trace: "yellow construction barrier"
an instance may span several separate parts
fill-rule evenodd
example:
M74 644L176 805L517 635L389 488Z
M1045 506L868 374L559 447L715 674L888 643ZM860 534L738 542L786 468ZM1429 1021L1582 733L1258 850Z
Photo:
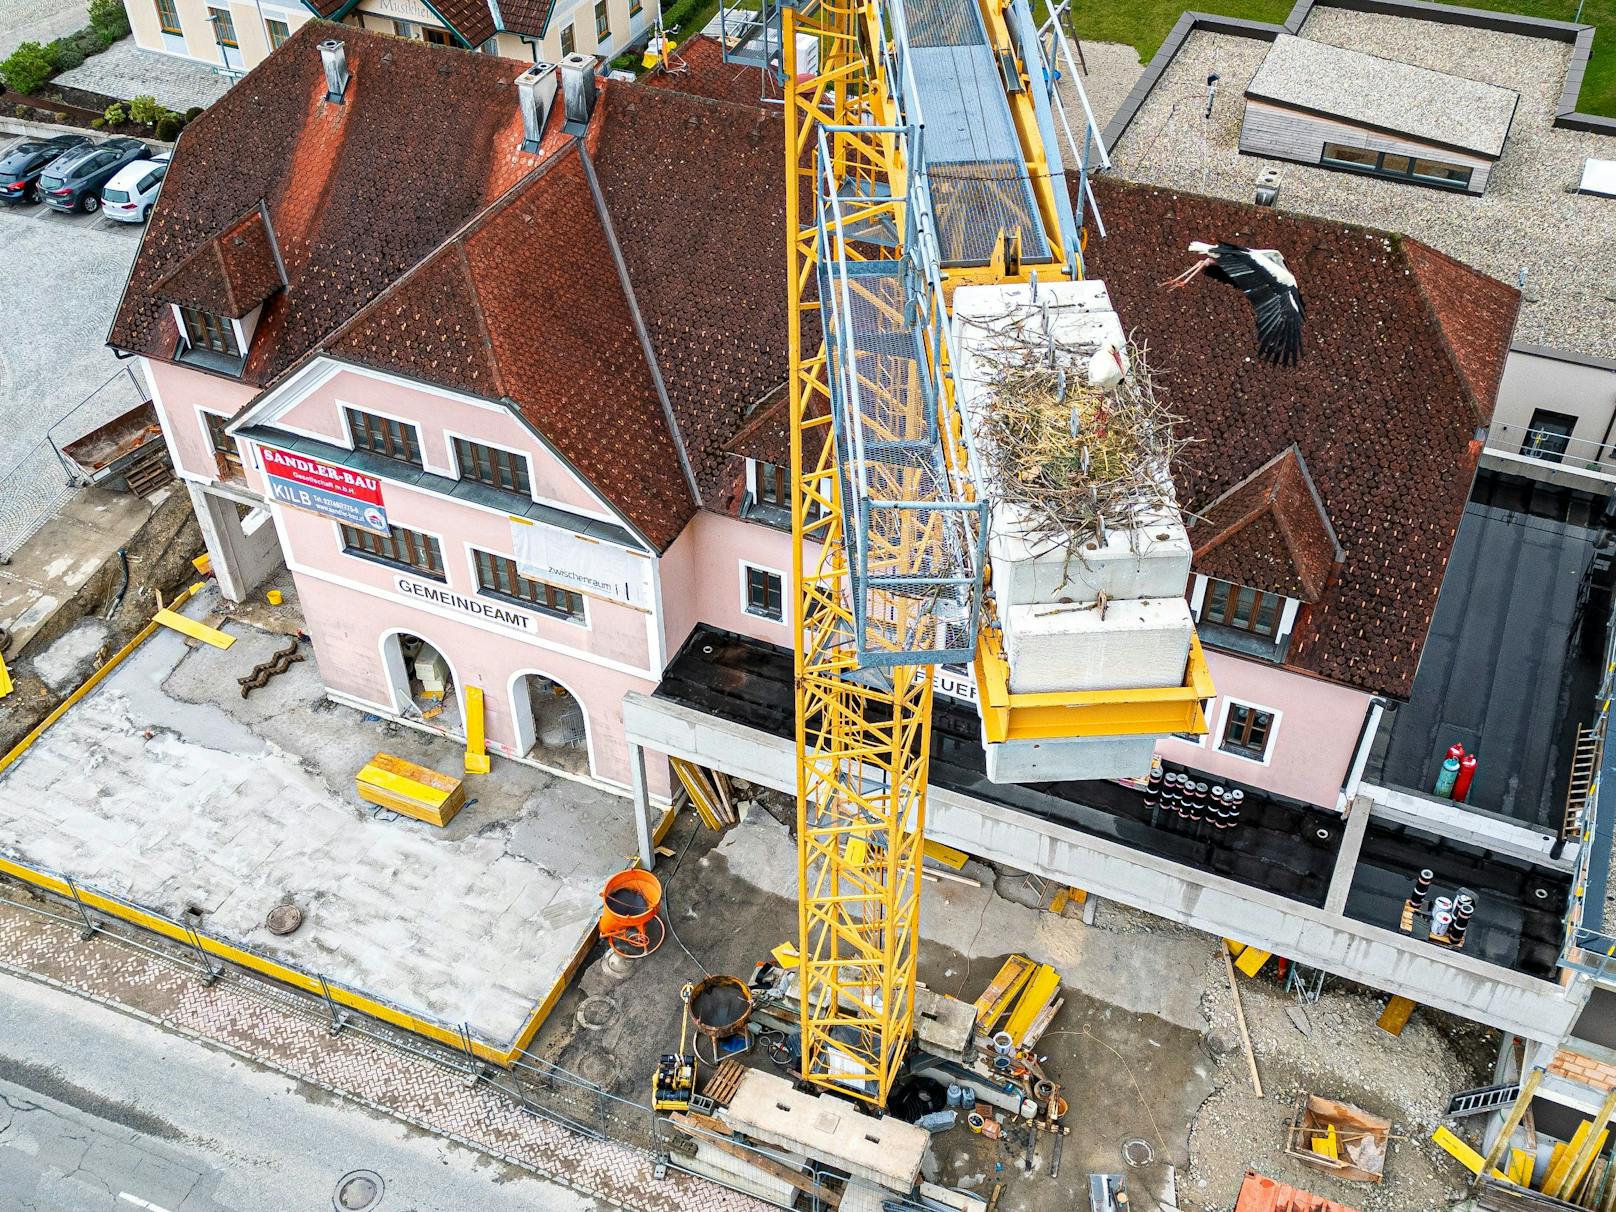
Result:
M491 771L491 760L487 752L484 695L482 689L477 686L467 686L465 693L466 727L467 744L463 768L467 774L486 775Z

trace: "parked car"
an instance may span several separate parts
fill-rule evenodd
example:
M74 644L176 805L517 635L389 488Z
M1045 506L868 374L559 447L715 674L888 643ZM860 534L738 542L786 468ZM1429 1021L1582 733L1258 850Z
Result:
M171 157L172 152L164 152L152 158L134 161L119 169L101 190L103 212L107 218L132 223L145 222L156 200Z
M93 214L100 206L100 188L125 165L147 157L149 149L138 139L119 137L97 144L75 148L49 164L39 179L37 189L46 205L64 212L78 210Z
M29 139L17 145L0 160L0 202L13 203L29 203L38 201L37 182L43 170L63 154L91 142L85 135L66 134L48 139Z

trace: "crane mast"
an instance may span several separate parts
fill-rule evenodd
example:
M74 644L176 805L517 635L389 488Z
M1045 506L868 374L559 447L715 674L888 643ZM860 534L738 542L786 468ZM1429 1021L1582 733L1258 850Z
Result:
M1026 0L786 0L779 11L779 59L785 94L795 664L801 1072L807 1081L883 1106L912 1037L934 666L979 660L988 520L951 374L949 297L961 285L1081 279L1081 229L1066 191L1056 123L1082 168L1099 140L1085 100L1081 153L1052 84L1049 57L1065 49L1057 17L1037 31ZM1119 731L1167 731L1198 726L1193 675L1177 714L1147 711ZM978 680L1001 696L984 713L988 739L1004 741L1010 710L1001 648L990 648L999 672ZM1105 714L1083 726L1048 710L1033 728L1105 731Z

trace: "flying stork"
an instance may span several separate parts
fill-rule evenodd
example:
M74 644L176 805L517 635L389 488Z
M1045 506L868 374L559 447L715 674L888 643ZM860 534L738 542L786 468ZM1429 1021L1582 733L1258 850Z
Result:
M1294 275L1287 269L1282 253L1271 249L1255 249L1231 243L1190 242L1188 249L1202 258L1185 273L1161 285L1176 289L1185 287L1200 273L1238 288L1250 301L1255 311L1259 355L1275 365L1293 366L1300 356L1304 306Z

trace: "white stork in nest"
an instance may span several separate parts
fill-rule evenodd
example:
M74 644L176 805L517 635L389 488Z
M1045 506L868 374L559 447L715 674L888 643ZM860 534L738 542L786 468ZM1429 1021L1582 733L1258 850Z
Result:
M1161 285L1176 289L1186 286L1200 273L1240 289L1255 310L1259 355L1273 364L1289 366L1296 364L1301 351L1304 304L1296 282L1279 251L1222 243L1213 244L1197 241L1189 244L1189 251L1200 255L1202 259L1181 275Z

